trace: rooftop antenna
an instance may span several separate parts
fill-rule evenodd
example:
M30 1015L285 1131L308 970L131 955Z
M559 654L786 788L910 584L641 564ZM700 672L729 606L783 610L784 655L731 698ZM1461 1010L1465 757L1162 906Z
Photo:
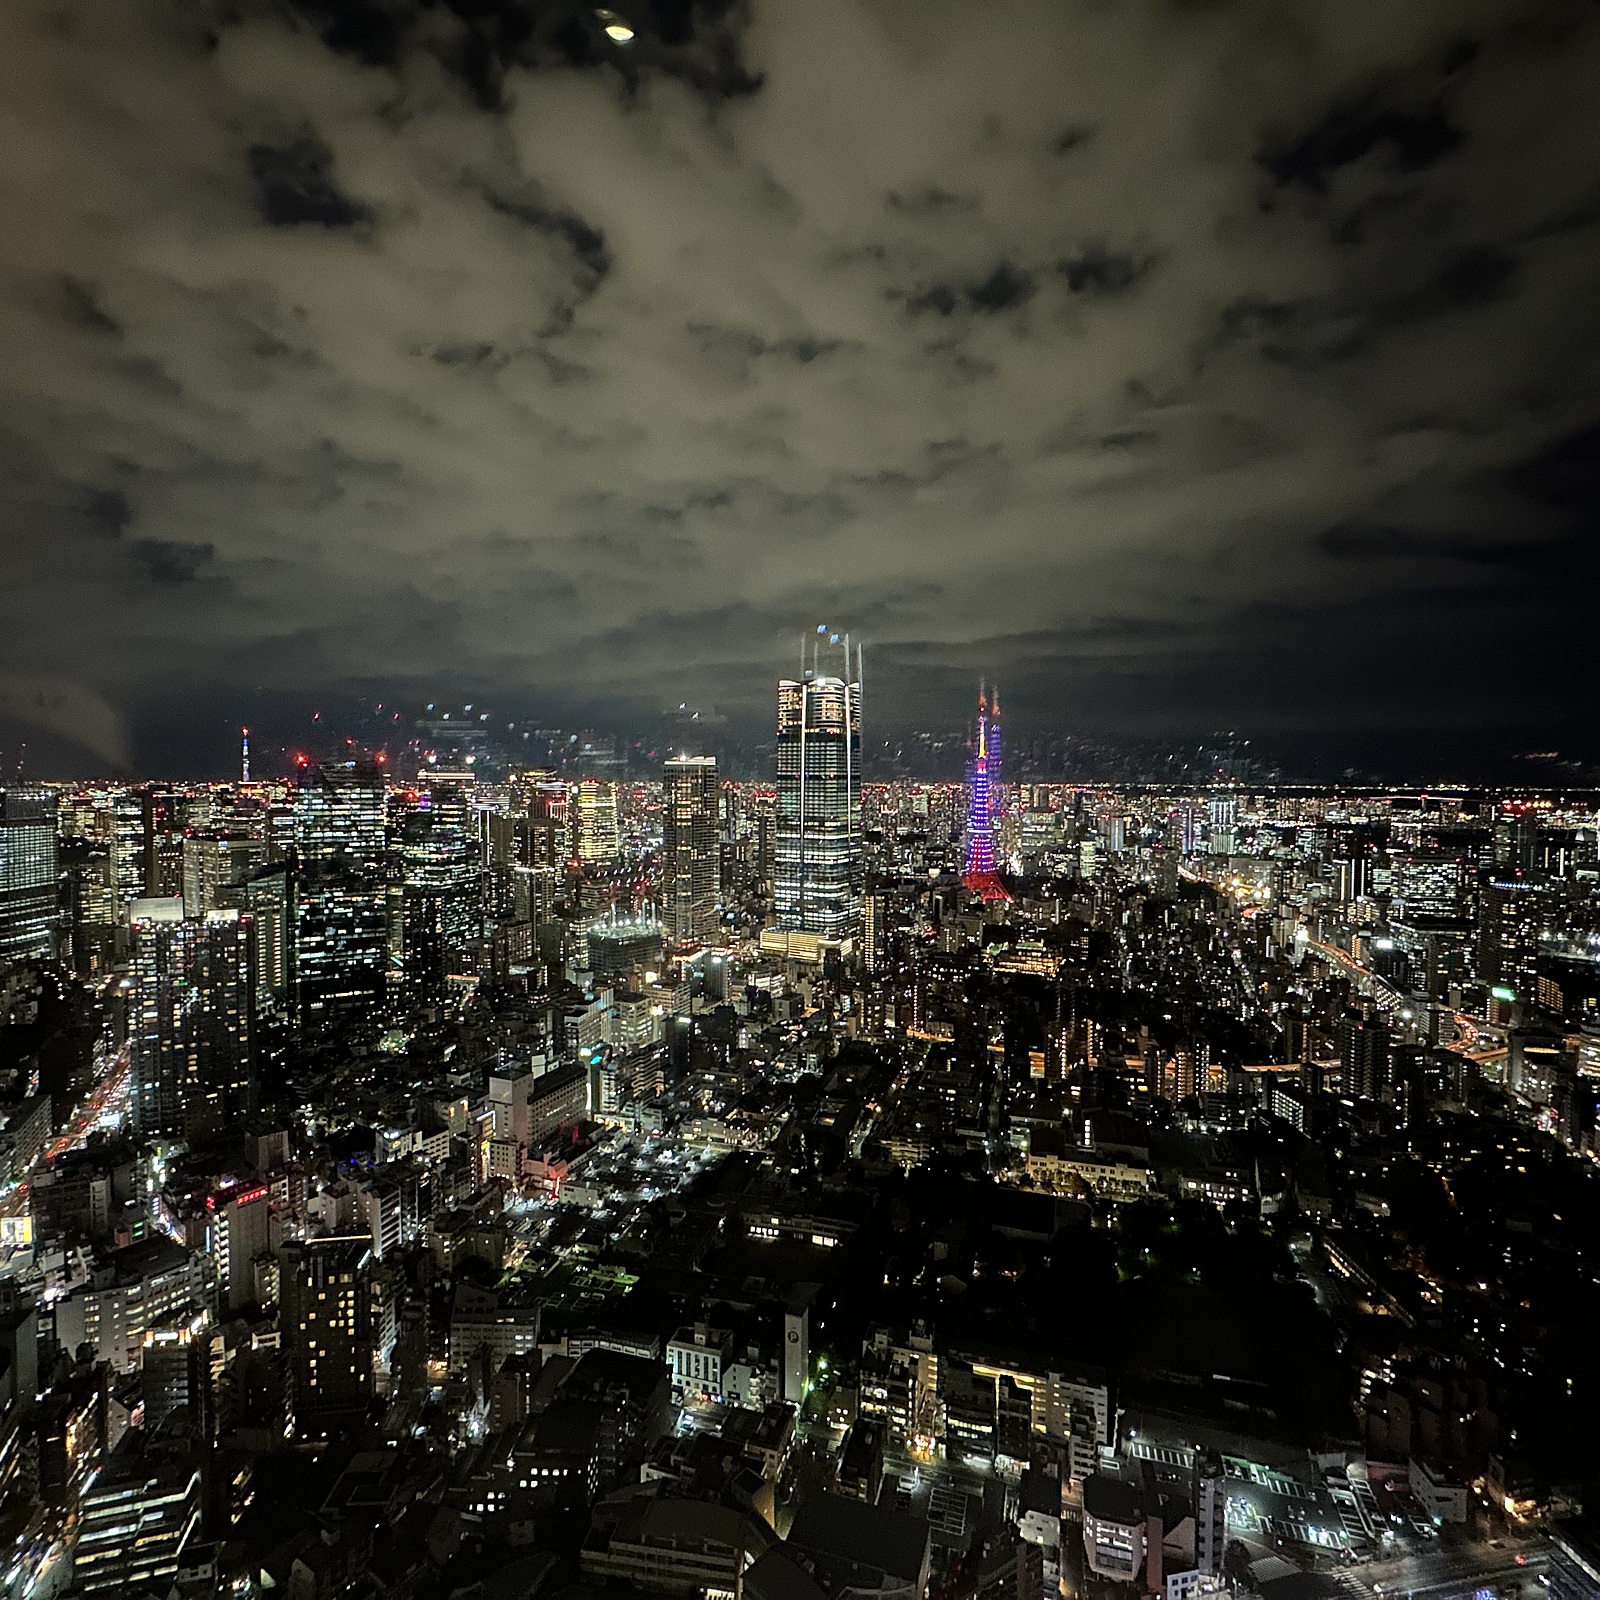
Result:
M242 726L241 731L241 782L248 785L251 781L250 764L249 731L247 726Z

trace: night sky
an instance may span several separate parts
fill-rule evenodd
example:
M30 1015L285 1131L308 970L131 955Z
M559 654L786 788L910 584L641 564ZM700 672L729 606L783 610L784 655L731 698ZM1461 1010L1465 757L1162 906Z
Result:
M1600 383L1600 6L1462 1L760 0L747 7L619 6L639 35L612 46L591 7L523 1L11 0L0 12L0 516L0 746L28 737L44 767L218 770L239 720L293 721L354 695L470 699L620 727L689 700L759 732L801 632L824 620L866 641L871 715L884 726L958 722L981 672L1003 682L1013 723L1138 737L1233 728L1311 748L1474 753L1594 746Z

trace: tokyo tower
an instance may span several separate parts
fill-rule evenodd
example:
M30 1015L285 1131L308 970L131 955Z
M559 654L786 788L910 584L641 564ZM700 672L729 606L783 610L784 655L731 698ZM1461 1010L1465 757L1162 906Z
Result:
M980 684L975 743L969 777L969 803L962 882L967 889L987 901L1011 899L999 876L992 829L999 804L1001 776L1001 727L998 689L991 694Z

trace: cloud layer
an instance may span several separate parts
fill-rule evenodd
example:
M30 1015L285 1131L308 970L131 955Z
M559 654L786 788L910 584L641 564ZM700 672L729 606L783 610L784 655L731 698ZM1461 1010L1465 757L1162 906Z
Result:
M1599 494L1600 24L1589 6L1509 0L1360 3L852 0L634 12L635 44L609 46L589 8L552 4L179 4L161 0L19 0L0 17L0 446L8 580L0 589L0 668L132 713L254 692L292 696L365 683L656 710L689 697L759 717L799 632L824 617L865 637L884 715L948 719L976 671L1000 674L1033 721L1131 729L1590 726L1583 625Z

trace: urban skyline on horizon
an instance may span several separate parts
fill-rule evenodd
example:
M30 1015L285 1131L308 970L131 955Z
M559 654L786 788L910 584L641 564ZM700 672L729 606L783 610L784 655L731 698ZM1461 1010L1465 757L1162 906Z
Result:
M647 772L667 753L717 753L728 771L753 779L772 766L771 719L730 719L713 708L685 705L641 719L624 713L614 722L567 721L467 697L450 701L358 695L246 721L229 719L224 710L209 717L204 732L187 726L180 745L133 766L110 763L20 724L9 724L10 741L0 744L0 773L39 779L220 780L238 772L240 735L253 739L257 775L289 776L300 757L331 758L348 748L391 754L417 748L442 721L478 722L492 739L500 765L584 765L585 751L601 748ZM1011 719L1018 771L1032 778L1089 783L1207 782L1232 778L1260 783L1524 788L1541 791L1600 786L1600 745L1546 748L1525 729L1389 730L1306 735L1290 730L1213 729L1208 732L1124 734L1037 721L1025 711ZM988 680L977 674L965 692L951 695L946 719L918 726L884 721L875 694L863 741L863 767L874 780L912 777L958 781L966 774L972 736L969 709L973 689Z
M1600 582L1600 0L9 0L0 6L0 1321L0 1600L1600 1600L1600 712L1592 635Z

